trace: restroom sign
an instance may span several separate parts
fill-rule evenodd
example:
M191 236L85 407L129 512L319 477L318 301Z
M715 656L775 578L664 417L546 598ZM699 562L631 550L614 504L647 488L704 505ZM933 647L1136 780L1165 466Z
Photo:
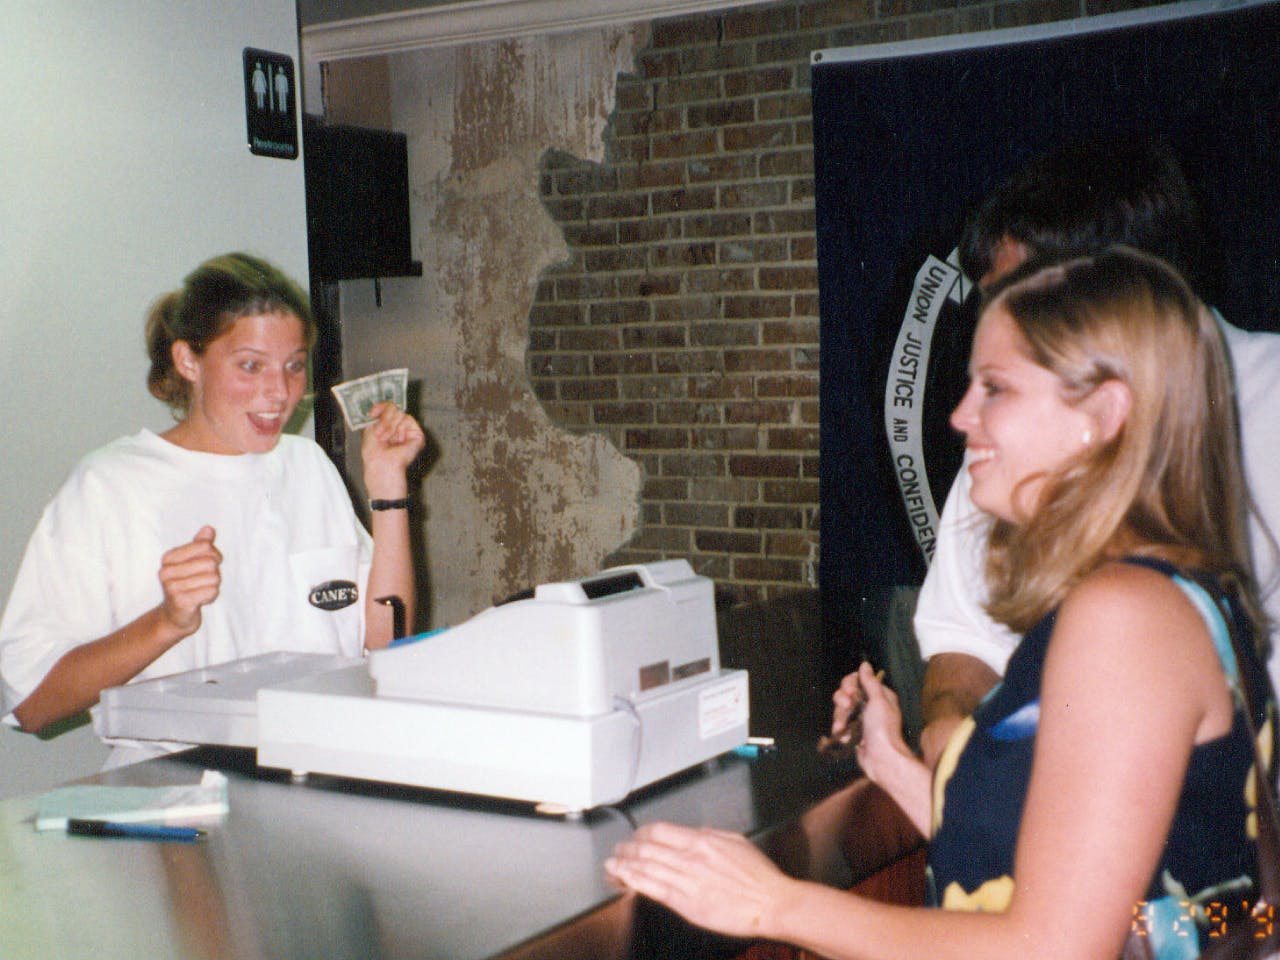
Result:
M296 118L297 86L292 58L284 54L249 48L243 50L243 64L248 146L253 154L295 160L298 155L298 131Z

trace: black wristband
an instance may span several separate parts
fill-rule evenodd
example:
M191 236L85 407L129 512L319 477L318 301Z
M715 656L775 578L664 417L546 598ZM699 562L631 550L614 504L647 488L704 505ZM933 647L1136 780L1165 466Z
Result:
M370 508L375 511L381 511L407 509L411 506L412 502L411 498L407 497L393 500L379 499L373 499L369 501Z

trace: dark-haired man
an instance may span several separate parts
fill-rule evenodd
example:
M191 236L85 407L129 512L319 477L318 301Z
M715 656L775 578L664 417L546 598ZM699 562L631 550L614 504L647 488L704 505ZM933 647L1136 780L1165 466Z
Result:
M1176 267L1208 303L1212 302L1211 267L1196 202L1176 159L1166 150L1150 143L1097 141L1071 146L1029 164L992 192L972 220L960 249L965 272L986 287L1031 257L1057 259L1094 252L1119 242L1157 254ZM926 762L933 765L954 728L996 682L1019 638L985 614L985 527L969 496L968 472L960 470L943 510L935 555L922 588L915 620L922 656L928 660L921 700L924 728L920 741ZM1280 354L1280 334L1246 332L1221 323L1236 376L1245 470L1258 511L1251 519L1251 541L1260 588L1273 621L1280 623L1280 564L1271 532L1280 529ZM1280 657L1274 649L1269 664L1274 685L1280 683Z

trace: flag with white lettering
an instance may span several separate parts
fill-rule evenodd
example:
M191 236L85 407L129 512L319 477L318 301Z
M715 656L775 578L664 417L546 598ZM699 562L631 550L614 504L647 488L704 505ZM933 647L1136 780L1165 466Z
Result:
M976 298L956 264L955 250L966 218L991 188L1029 160L1075 140L1133 135L1171 145L1197 190L1221 248L1222 273L1212 298L1228 321L1249 329L1280 329L1280 176L1280 44L1280 4L1248 4L1219 12L1197 4L1176 4L1167 14L1158 8L1029 29L815 53L812 77L821 339L821 589L829 633L845 616L838 610L872 587L918 584L926 571L939 512L961 459L962 447L946 421L964 389Z

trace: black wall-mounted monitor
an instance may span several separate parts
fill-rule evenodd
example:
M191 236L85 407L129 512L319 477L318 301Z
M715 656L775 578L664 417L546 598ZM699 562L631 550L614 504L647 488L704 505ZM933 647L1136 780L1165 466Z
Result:
M350 279L421 275L421 264L412 259L407 166L407 139L404 134L345 125L330 124L309 116L303 118L304 157L309 259L312 278L323 282Z

